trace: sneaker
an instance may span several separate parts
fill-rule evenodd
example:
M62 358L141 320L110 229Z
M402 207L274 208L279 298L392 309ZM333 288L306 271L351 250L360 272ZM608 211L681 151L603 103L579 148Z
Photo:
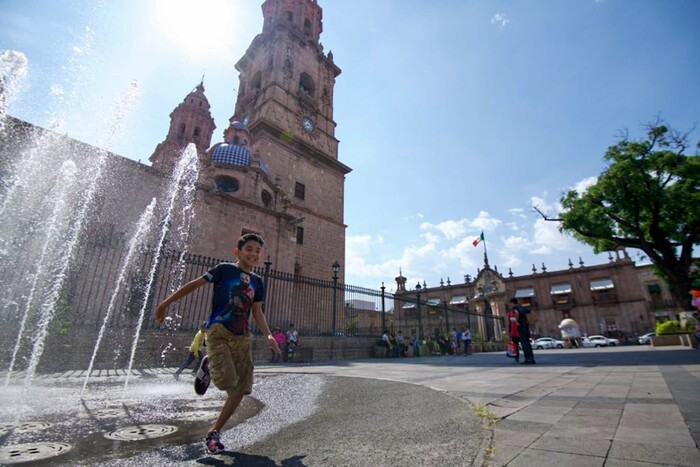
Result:
M211 379L209 372L208 365L208 356L205 356L201 362L197 371L194 382L194 386L195 392L199 395L204 395L209 387Z
M218 431L213 431L208 433L205 440L206 448L207 452L212 454L221 452L225 449L224 445L220 441L220 436Z

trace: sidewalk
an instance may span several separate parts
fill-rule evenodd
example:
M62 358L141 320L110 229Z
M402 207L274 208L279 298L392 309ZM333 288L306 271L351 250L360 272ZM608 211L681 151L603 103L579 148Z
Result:
M700 400L697 389L700 383L700 352L683 347L653 348L645 346L536 351L537 366L517 365L500 353L476 354L468 357L458 356L343 361L301 366L272 366L256 367L256 374L298 373L379 379L416 384L458 396L477 406L483 406L498 419L491 429L491 446L484 449L481 462L486 465L537 466L637 466L670 465L695 466L700 464Z

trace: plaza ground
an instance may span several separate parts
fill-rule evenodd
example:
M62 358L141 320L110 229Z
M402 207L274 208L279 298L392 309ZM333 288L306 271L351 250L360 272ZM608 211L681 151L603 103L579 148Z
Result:
M563 464L601 466L698 465L700 433L700 406L697 395L700 372L700 351L682 347L652 348L648 346L536 351L537 365L516 365L501 352L456 356L341 361L313 364L257 365L254 397L259 404L222 434L228 450L218 455L203 454L201 437L204 424L172 419L186 411L185 406L196 406L203 401L191 400L191 378L174 381L171 368L148 370L133 378L123 406L130 406L135 419L133 406L162 406L161 399L138 401L138 394L145 391L171 401L163 410L153 410L152 419L181 426L179 437L140 441L110 441L101 452L74 451L36 465L247 465L262 466L459 465L558 466ZM38 378L66 387L84 378L84 371ZM110 410L91 401L81 403L92 409L93 420ZM212 387L204 399L220 400L221 394ZM214 403L199 420L216 417ZM99 378L112 378L115 385L123 375L104 375ZM3 437L5 444L13 440Z

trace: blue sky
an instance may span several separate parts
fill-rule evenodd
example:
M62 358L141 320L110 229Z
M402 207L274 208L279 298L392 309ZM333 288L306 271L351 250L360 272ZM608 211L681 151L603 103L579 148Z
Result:
M353 168L346 181L347 250L344 261L347 283L378 288L383 280L392 291L400 268L412 286L418 281L434 286L447 277L457 284L483 264L483 249L471 243L484 230L491 265L522 276L544 263L549 270L565 269L569 258L592 264L607 262L607 255L593 255L590 248L558 233L556 224L543 222L532 209L533 204L555 216L559 198L567 189L586 186L604 168L603 155L622 129L642 137L642 125L659 115L678 130L698 124L700 60L700 2L693 0L440 0L318 0L324 10L322 43L343 71L335 86L335 114L341 161ZM205 86L217 126L213 142L219 141L234 107L238 77L234 65L262 27L261 0L162 1L0 0L0 50L21 51L27 58L29 72L14 85L8 113L143 162L167 133L170 112L205 75ZM700 139L700 130L694 131L693 141Z

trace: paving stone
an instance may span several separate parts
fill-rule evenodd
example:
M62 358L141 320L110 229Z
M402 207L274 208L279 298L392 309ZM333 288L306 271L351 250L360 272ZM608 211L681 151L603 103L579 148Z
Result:
M661 444L646 444L620 441L614 440L607 458L612 459L630 460L644 462L649 462L669 465L679 465L691 467L695 467L698 465L699 453L697 448L674 446L669 446Z
M650 428L627 426L622 426L618 428L613 439L616 441L640 443L647 443L651 445L662 445L672 447L695 447L695 442L693 438L687 430L681 428L672 430L667 428Z
M532 449L525 449L507 465L510 467L530 467L534 466L541 467L559 467L569 465L579 467L602 467L605 461L605 457L584 456L584 455L547 451Z
M533 449L537 449L549 451L557 451L572 454L576 454L605 457L607 454L611 444L610 440L593 439L581 437L565 437L543 436L532 443L529 447Z

